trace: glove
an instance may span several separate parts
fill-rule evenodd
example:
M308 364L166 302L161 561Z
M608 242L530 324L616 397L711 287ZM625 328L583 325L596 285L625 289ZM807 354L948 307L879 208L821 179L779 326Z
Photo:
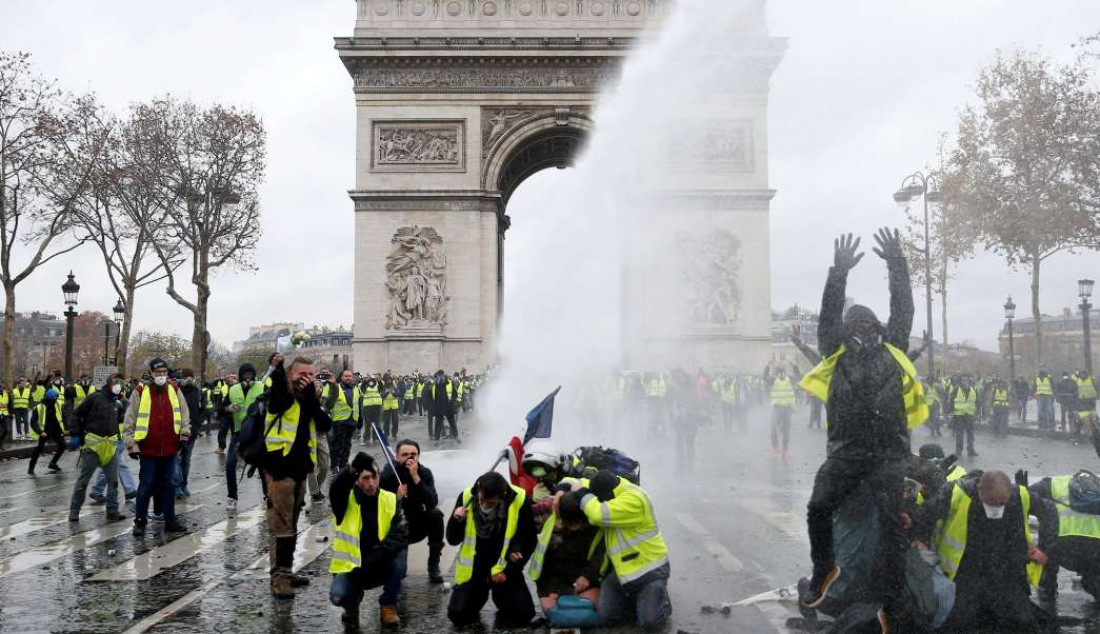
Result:
M1018 486L1027 487L1029 486L1029 475L1027 471L1021 469L1016 471L1015 476L1015 481Z

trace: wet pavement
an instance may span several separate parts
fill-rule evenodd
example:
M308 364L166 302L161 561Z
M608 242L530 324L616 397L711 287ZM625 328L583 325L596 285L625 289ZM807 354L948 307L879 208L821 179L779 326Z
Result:
M26 476L26 459L0 462L0 632L343 632L339 610L328 603L328 569L331 528L326 504L303 514L296 567L315 580L292 600L276 601L268 593L267 536L258 481L243 482L239 513L231 519L225 510L224 458L215 454L215 438L201 438L197 444L192 468L191 499L179 504L180 517L192 532L167 538L153 521L145 539L131 537L131 522L106 523L103 506L86 504L79 524L66 522L76 454L62 458L63 474L48 474L41 463L38 477ZM824 432L805 428L806 411L796 413L789 461L769 455L766 409L751 416L748 431L712 426L700 429L692 475L677 475L669 443L639 444L644 435L621 429L600 439L623 448L643 461L643 484L653 497L671 554L674 615L667 632L786 632L785 619L796 614L792 603L773 602L713 611L708 610L794 582L808 571L808 555L804 511L814 474L824 455ZM1097 459L1091 446L1025 437L994 438L980 433L977 446L982 455L965 463L973 467L1029 470L1033 478L1091 467ZM409 572L399 609L405 632L452 631L446 617L447 589L427 583L425 543L410 548ZM457 492L469 484L470 464L491 463L492 455L472 456L463 447L425 443L423 462L435 471L443 508L449 513ZM1086 621L1062 629L1066 632L1096 631L1097 617L1090 597L1074 587L1072 573L1062 571L1059 611L1070 622ZM367 594L361 615L362 631L378 631L377 590ZM422 439L425 423L414 417L403 421L403 434ZM494 631L491 602L479 626L464 631ZM466 418L467 436L478 435L477 422ZM452 563L456 549L447 547L443 564ZM919 430L913 445L928 441L927 431Z

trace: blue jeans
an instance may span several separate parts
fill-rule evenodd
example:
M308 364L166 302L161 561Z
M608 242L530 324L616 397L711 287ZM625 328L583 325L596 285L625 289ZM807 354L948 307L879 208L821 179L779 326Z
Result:
M98 454L89 449L84 449L79 452L77 464L79 471L70 504L70 511L79 511L85 500L85 493L93 474L98 470L105 475L106 489L106 503L108 512L117 512L119 507L118 490L118 468L120 457L117 453L107 465L100 467Z
M363 598L365 590L383 586L379 601L379 606L396 606L407 567L407 549L403 549L390 561L390 565L369 570L357 568L350 572L335 574L330 589L330 600L334 605L348 609L357 609Z
M197 436L192 436L188 442L181 443L179 453L178 452L174 476L174 489L177 494L181 493L188 488L188 483L192 453Z
M671 616L672 608L667 589L668 569L667 567L653 571L632 583L627 588L620 583L616 574L612 572L601 584L597 610L605 626L635 623L644 630L652 631L658 629Z
M139 482L135 506L135 520L145 522L148 517L148 507L153 496L157 496L157 504L163 514L166 524L176 521L175 510L175 499L173 481L177 456L155 457L149 457L142 455L140 459L140 467Z
M118 476L123 488L125 494L129 495L136 492L136 485L131 471L128 466L128 457L124 449L123 442L120 437L116 450L116 459L118 467ZM100 470L90 492L91 496L102 497L106 488L107 480L106 473Z
M1053 396L1048 396L1044 395L1037 397L1039 414L1038 415L1040 423L1045 424L1050 427L1053 427L1055 420L1054 400Z

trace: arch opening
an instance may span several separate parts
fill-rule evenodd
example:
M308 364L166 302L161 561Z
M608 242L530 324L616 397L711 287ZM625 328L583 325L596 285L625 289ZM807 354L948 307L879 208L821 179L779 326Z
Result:
M569 126L558 126L528 136L518 143L509 153L503 162L503 166L496 181L497 189L501 195L501 207L506 208L512 195L521 183L534 174L542 170L550 168L563 169L572 165L586 137L586 131Z

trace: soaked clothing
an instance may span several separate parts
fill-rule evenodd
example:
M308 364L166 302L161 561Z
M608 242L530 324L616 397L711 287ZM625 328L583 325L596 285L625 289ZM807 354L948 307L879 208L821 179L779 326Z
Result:
M542 573L536 583L537 593L541 598L552 594L569 595L575 594L573 584L581 575L588 579L592 588L599 587L601 576L600 572L606 551L603 538L599 541L590 558L589 551L593 540L599 529L588 524L584 530L577 532L555 533L552 537L545 555Z

